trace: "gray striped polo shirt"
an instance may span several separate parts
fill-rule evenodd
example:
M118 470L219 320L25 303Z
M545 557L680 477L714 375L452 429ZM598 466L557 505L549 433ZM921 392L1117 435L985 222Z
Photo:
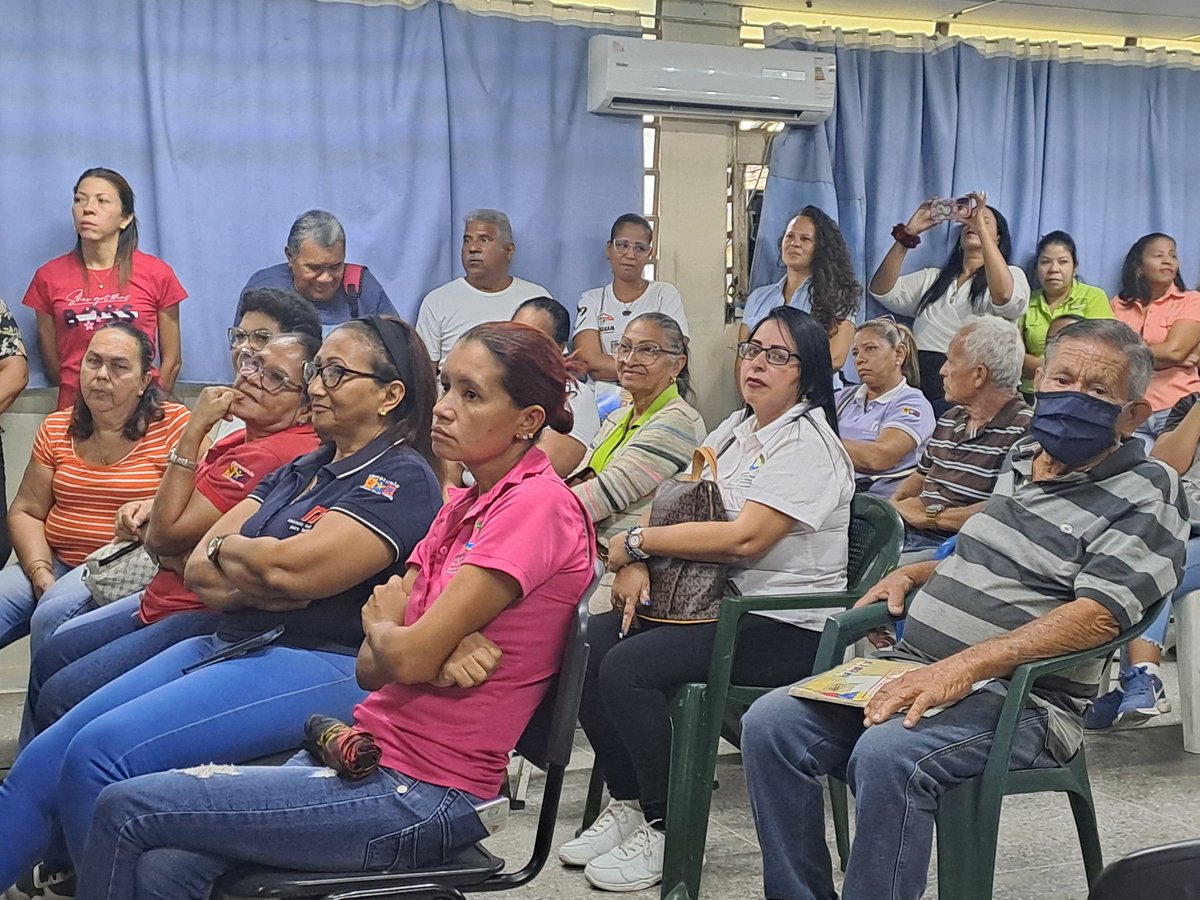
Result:
M933 662L1013 630L1079 597L1091 598L1109 610L1123 630L1140 620L1146 607L1176 589L1182 570L1189 531L1187 503L1177 474L1165 464L1146 457L1140 440L1129 440L1094 468L1038 482L1031 481L1032 460L1041 447L1028 436L1015 445L989 499L961 528L955 552L942 562L913 600L898 653ZM1103 661L1096 659L1059 675L1041 679L1035 688L1035 701L1051 709L1049 747L1061 761L1074 754L1082 738L1081 713L1097 691Z

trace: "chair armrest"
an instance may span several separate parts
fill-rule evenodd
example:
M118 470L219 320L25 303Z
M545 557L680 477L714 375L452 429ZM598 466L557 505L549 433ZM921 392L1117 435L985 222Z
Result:
M842 662L846 649L869 632L897 621L904 616L892 616L885 601L880 601L866 606L849 609L830 617L823 631L814 666L814 673L827 671ZM905 613L915 593L915 589L905 597Z

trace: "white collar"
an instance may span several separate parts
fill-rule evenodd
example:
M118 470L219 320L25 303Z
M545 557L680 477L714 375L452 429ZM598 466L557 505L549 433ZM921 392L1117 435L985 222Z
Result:
M896 397L901 391L909 387L906 379L902 378L897 385L881 394L872 401L867 401L868 386L865 384L860 384L855 394L855 402L862 403L865 409L867 402L880 403L885 403L890 401Z
M802 401L787 410L774 421L760 429L756 430L757 418L752 414L734 427L733 435L741 446L753 440L760 447L764 446L785 428L795 423L802 413L811 407L806 401Z

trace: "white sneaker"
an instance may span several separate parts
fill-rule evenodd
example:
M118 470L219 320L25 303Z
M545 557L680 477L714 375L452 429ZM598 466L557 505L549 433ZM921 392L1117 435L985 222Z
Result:
M613 800L590 827L560 848L559 859L568 866L585 866L593 860L619 846L645 824L645 819L640 809L632 803Z
M662 881L665 834L647 823L638 828L636 832L619 846L588 863L584 872L587 881L593 886L602 890L621 892L643 890Z

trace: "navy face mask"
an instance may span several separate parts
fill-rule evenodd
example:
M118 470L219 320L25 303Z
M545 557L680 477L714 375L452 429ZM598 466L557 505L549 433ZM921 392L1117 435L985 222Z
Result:
M1117 441L1116 424L1123 405L1108 402L1085 393L1073 391L1036 392L1036 405L1029 432L1053 459L1071 466L1075 466L1094 458L1114 445Z

